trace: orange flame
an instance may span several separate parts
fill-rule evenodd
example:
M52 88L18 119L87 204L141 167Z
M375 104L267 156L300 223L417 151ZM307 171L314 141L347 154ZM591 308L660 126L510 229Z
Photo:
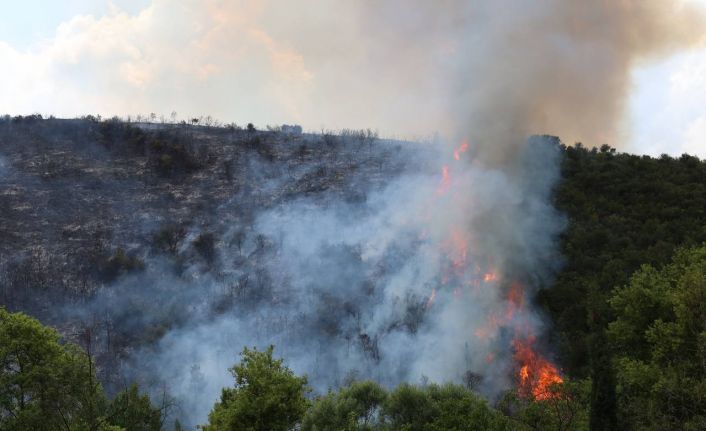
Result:
M453 256L451 257L452 265L455 269L460 269L466 265L465 264L468 252L468 241L463 231L455 228L451 230L450 246Z
M475 330L474 333L475 336L480 339L485 340L489 339L496 334L498 329L502 323L496 314L491 312L487 320L483 326Z
M497 274L496 274L493 272L486 272L483 277L483 281L487 283L490 282L497 280Z
M521 283L506 281L502 273L497 272L491 261L482 269L476 261L471 281L465 277L472 271L467 271L469 263L468 246L472 239L463 227L454 226L447 232L448 236L440 245L447 261L441 276L441 285L453 288L453 297L457 299L461 297L461 289L455 284L459 282L470 287L472 291L478 292L484 283L489 287L503 289L498 292L503 295L506 305L505 313L489 312L484 324L474 330L474 335L481 340L490 340L495 338L501 328L514 328L515 336L512 343L518 383L518 391L521 396L538 400L552 399L559 396L553 385L563 383L563 379L555 366L532 348L535 338L531 330L531 326L523 311L526 306L525 288ZM443 165L441 171L441 180L437 190L438 195L445 195L452 186L450 169L448 165ZM464 140L453 152L454 159L458 161L469 148L468 140ZM437 292L435 287L426 301L427 310L434 304ZM490 363L495 359L491 352L485 359Z
M513 345L515 349L514 357L516 362L521 365L518 372L519 382L519 392L521 396L528 398L532 398L539 401L556 398L558 395L552 385L563 383L563 380L555 366L533 350L532 345L534 341L534 337L530 337L525 340L514 340Z
M442 167L442 178L441 183L437 191L440 194L444 194L448 189L450 185L450 174L449 167L445 165L443 166Z
M460 160L460 154L468 150L469 146L468 142L464 140L459 147L454 150L453 155L454 159L456 160Z
M524 305L524 291L523 287L520 283L514 282L507 293L507 301L506 318L508 321L512 320L516 312L521 311Z

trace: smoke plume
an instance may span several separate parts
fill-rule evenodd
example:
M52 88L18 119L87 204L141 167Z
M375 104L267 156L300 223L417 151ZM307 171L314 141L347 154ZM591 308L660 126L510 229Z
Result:
M530 1L469 2L454 0L435 3L394 1L369 3L360 13L368 35L365 46L371 46L372 57L384 64L389 58L382 85L396 82L407 91L414 91L419 80L426 83L420 87L426 90L441 89L438 109L445 117L437 122L449 134L461 134L476 145L496 148L499 156L531 134L546 133L560 136L567 142L581 140L590 145L620 145L627 132L623 121L632 67L703 40L706 33L702 11L692 4L672 1L601 1L593 2L550 0Z
M221 270L215 275L187 262L178 277L159 259L149 261L144 275L128 277L88 305L96 314L130 308L131 294L158 301L166 314L178 300L186 312L179 327L162 335L154 345L133 353L131 367L135 374L152 376L165 383L183 408L181 416L192 424L203 423L222 386L233 384L227 370L244 346L276 344L276 351L319 392L341 385L347 378L372 378L391 386L401 382L450 381L464 383L491 397L516 384L517 343L531 344L542 335L544 320L530 305L536 289L548 286L561 261L556 241L566 222L550 203L559 174L560 152L557 140L532 134L550 134L591 144L618 143L625 132L622 119L632 66L694 42L702 35L702 17L684 4L665 1L425 1L389 0L336 4L307 0L291 8L264 2L248 3L261 28L249 28L248 35L269 47L283 72L296 73L288 103L302 120L336 126L368 127L413 132L440 130L443 137L427 144L411 144L396 153L393 141L379 141L375 152L409 158L398 172L385 172L381 161L378 174L388 178L383 187L368 180L375 170L354 150L343 148L336 164L364 165L355 185L360 195L351 200L334 193L284 199L252 217L221 228L215 254ZM250 188L238 193L276 193L286 185L285 170L297 178L313 174L252 158ZM219 23L202 42L224 43L222 36L233 36L227 24L247 21L237 3L212 1L199 12ZM217 211L234 211L245 195L236 195ZM273 41L287 40L286 51ZM298 87L297 78L305 77L306 85ZM195 227L188 239L200 233Z
M551 193L559 177L559 151L555 140L528 136L545 132L593 144L618 143L625 134L622 119L632 66L697 41L702 18L686 5L661 1L583 1L415 2L390 0L346 5L339 18L316 26L317 34L304 30L288 34L284 19L301 24L321 5L308 2L291 16L271 11L264 26L284 32L315 78L317 90L348 103L325 107L324 121L368 121L362 103L373 104L372 111L394 128L411 121L434 125L447 136L432 149L419 150L415 166L425 167L416 173L407 172L382 189L365 190L364 202L343 202L333 197L315 200L299 199L258 215L250 236L251 257L265 262L253 283L270 286L269 302L255 301L217 318L168 334L161 341L154 360L167 382L192 373L174 393L188 399L194 384L206 386L192 420L202 420L220 387L230 382L225 370L241 346L274 344L296 371L306 373L318 392L339 385L347 377L372 378L389 385L430 380L464 382L491 396L517 383L513 374L518 358L512 355L517 342L532 343L542 332L543 320L529 305L537 288L548 285L561 260L555 243L566 222L551 205ZM328 28L332 38L322 42L318 33ZM258 247L253 238L265 239Z

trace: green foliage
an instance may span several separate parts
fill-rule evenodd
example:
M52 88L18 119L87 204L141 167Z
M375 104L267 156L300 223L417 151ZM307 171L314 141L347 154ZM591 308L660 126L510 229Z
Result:
M589 429L589 395L591 387L591 382L587 380L579 381L573 381L565 380L562 384L552 387L552 397L540 400L528 399L520 396L514 391L508 392L499 404L499 409L518 422L533 430L562 431L576 431Z
M316 399L302 422L301 431L343 430L349 431L388 430L424 431L461 430L506 430L523 429L522 425L507 418L487 405L485 400L463 386L449 384L439 385L418 386L403 384L388 394L379 384L368 381L353 383L349 386Z
M415 388L403 384L391 393L383 409L383 413L388 419L391 429L411 430L431 430L435 431L450 430L472 430L476 429L491 430L502 430L517 429L518 424L514 424L498 412L490 408L484 399L462 386L449 384L441 385L432 384L421 388ZM418 408L417 412L412 411L414 407Z
M302 421L302 431L345 430L373 430L377 422L380 409L387 398L387 392L378 384L371 381L353 382L353 383L337 392L331 392L324 396L317 398Z
M148 396L140 394L137 385L133 385L118 394L110 404L107 412L107 416L112 425L118 426L131 431L160 431L161 427L161 411L153 406Z
M0 430L34 431L63 429L76 430L95 428L103 421L99 416L105 403L101 388L95 381L89 359L74 345L61 345L56 331L41 325L38 321L20 313L10 313L0 307L0 359L2 363L0 370Z
M591 403L593 407L591 423L594 430L615 429L617 405L612 350L604 348L606 327L615 317L615 309L608 304L614 287L627 284L631 275L644 264L657 268L669 263L676 249L683 246L695 246L706 241L706 162L687 155L676 158L665 156L658 158L618 153L608 146L590 150L578 144L574 147L565 148L562 169L562 180L555 194L555 205L569 217L569 226L562 238L562 253L565 258L563 268L552 285L540 292L538 301L553 319L555 343L561 350L560 362L570 376L577 378L591 377L593 381ZM643 352L652 348L628 331L622 333L625 348L636 349ZM660 303L645 299L652 304L641 311L641 318L648 319L659 312ZM635 313L626 307L625 313Z
M590 430L613 431L618 429L615 373L611 363L611 358L603 331L592 334L591 361L591 377L592 381L590 397L590 423Z
M432 399L428 396L426 388L407 384L402 384L395 389L390 395L388 400L384 407L384 414L387 420L393 429L402 429L412 431L420 430L429 426L440 412L434 404Z
M618 153L606 146L597 151L578 146L566 148L562 168L562 180L556 191L556 206L569 217L569 226L562 239L562 253L565 258L563 269L552 286L542 291L539 300L552 317L557 329L557 344L562 346L561 362L571 376L588 377L591 373L591 334L602 331L613 318L612 309L606 304L613 288L627 283L631 274L645 263L657 268L669 262L676 249L682 246L697 246L706 240L706 162L690 156L657 158Z
M608 333L616 351L615 365L618 383L619 413L623 423L645 430L680 429L706 429L706 245L698 248L678 252L672 263L659 270L647 265L635 273L628 284L615 290L610 302L617 317L609 326Z
M297 376L283 364L283 359L273 359L273 348L271 345L266 351L244 349L241 355L241 362L230 369L235 379L235 387L223 389L220 401L216 403L209 415L209 423L201 428L205 431L230 431L234 430L261 431L285 431L290 429L301 420L309 405L306 395L309 391L306 377Z
M0 401L0 431L59 431L160 431L161 413L152 407L147 396L139 395L137 387L133 386L109 403L95 377L92 359L75 345L67 343L61 344L59 335L55 330L44 326L36 320L21 313L10 313L0 308Z

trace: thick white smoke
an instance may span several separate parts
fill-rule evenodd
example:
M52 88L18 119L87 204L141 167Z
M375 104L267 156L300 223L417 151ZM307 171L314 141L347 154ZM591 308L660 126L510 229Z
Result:
M194 423L202 422L222 388L233 383L227 370L243 346L275 344L277 350L298 373L306 373L318 393L340 385L347 377L372 378L390 386L406 381L469 382L472 375L476 389L491 396L513 384L511 338L519 326L539 334L542 320L530 310L518 310L511 319L504 321L509 306L507 291L511 281L522 282L529 299L533 288L548 280L559 261L555 241L565 222L548 201L559 174L559 148L552 139L537 138L520 153L509 172L485 167L472 158L470 150L455 160L451 152L423 149L425 170L404 174L379 190L370 190L364 202L346 202L335 196L296 199L259 215L244 247L246 257L262 269L228 276L233 279L246 275L239 285L248 293L238 297L232 309L211 319L206 311L195 308L190 324L165 336L154 349L139 353L139 363L155 366L151 371L169 384L169 391L181 401L186 416ZM210 279L197 282L194 288L208 293L224 283ZM240 252L224 246L220 251L223 262L237 260Z

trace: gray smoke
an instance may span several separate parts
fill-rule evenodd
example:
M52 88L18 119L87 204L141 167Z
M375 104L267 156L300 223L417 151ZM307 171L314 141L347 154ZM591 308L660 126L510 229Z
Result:
M247 279L250 286L268 287L266 302L251 298L214 319L196 318L196 323L167 334L153 352L142 352L164 380L177 383L168 389L186 404L191 422L202 422L221 388L232 383L226 370L243 346L273 344L297 372L306 373L317 392L338 386L346 377L372 378L391 386L404 381L467 381L469 375L477 376L477 389L491 397L512 385L511 334L521 328L540 334L543 320L529 308L503 319L510 305L506 295L513 281L524 285L524 302L528 302L538 287L547 285L560 262L555 240L566 222L551 205L551 195L559 175L559 149L549 138L526 138L535 133L551 133L596 144L618 142L625 132L621 125L631 66L695 40L702 21L690 8L666 1L587 2L554 0L482 2L448 1L432 3L388 0L344 7L340 34L333 32L328 43L306 30L289 36L314 71L338 70L341 74L317 73L323 92L349 94L351 103L332 107L322 120L343 116L357 122L364 118L351 91L369 95L368 103L380 102L387 112L379 117L396 127L417 115L423 124L432 120L450 139L421 154L426 171L405 174L380 190L370 190L363 203L301 198L259 215L248 237L249 259L263 259L263 270ZM450 150L467 138L471 147L455 161ZM286 17L273 12L270 22L282 24ZM291 21L308 20L305 7ZM390 110L389 101L393 99L400 109Z
M553 138L527 137L536 133L550 133L595 144L618 143L631 66L684 45L701 35L701 18L689 8L667 1L567 1L563 0L472 2L449 0L437 2L389 0L334 5L305 1L295 10L267 5L265 26L270 33L291 43L315 77L317 95L302 108L304 116L332 126L380 127L384 130L408 130L411 123L443 131L446 139L414 149L413 169L391 173L385 187L378 188L361 181L359 199L345 199L334 193L289 199L230 228L217 243L215 259L223 269L213 274L198 264L186 264L177 277L169 264L156 258L148 261L146 273L124 278L85 307L93 314L125 314L125 320L159 321L159 315L180 311L178 328L155 336L155 345L133 353L128 368L134 375L163 382L182 408L180 416L192 425L204 422L222 387L233 384L227 370L244 346L274 346L296 372L307 374L314 389L320 393L351 378L371 378L388 385L429 380L470 383L490 398L513 384L511 338L520 330L541 335L543 320L528 306L509 315L508 291L515 282L524 286L524 303L529 303L537 288L548 286L561 261L556 241L566 222L551 204L552 192L559 177L560 150ZM251 193L274 193L289 181L284 173L252 161ZM154 315L130 316L134 299L148 302ZM470 147L456 159L452 151L466 138ZM202 233L194 227L188 239ZM238 206L237 198L225 205Z
M244 255L259 269L251 270L242 267L220 279L208 277L190 280L194 304L186 326L166 334L155 347L136 353L136 362L168 385L168 391L180 401L183 415L193 423L202 423L223 387L233 384L227 368L235 362L242 347L276 345L276 350L296 372L308 375L313 388L319 393L341 385L347 378L371 378L390 386L407 381L467 382L470 375L476 376L475 388L490 397L513 385L511 336L520 324L539 334L542 322L530 309L519 313L511 321L499 322L509 306L505 295L510 281L518 280L527 288L527 299L536 287L547 284L559 260L555 245L564 221L548 201L559 174L559 147L548 138L535 138L524 148L511 168L512 176L501 170L487 168L469 159L454 160L450 153L438 155L450 159L448 184L443 182L441 164L424 149L426 171L401 175L380 190L369 190L364 202L346 202L334 196L313 199L299 198L258 215L241 251L225 245L233 232L225 235L219 258L221 262L242 261ZM214 316L207 300L235 283L239 292L226 312ZM492 270L500 278L484 281L485 274ZM162 275L160 284L169 285Z
M446 0L435 2L412 0L365 1L334 5L318 0L306 0L293 8L265 2L262 26L277 39L286 40L302 57L304 66L312 73L313 98L298 105L302 118L310 125L324 124L337 127L376 127L383 131L424 134L436 130L455 138L468 138L477 146L491 147L483 157L503 160L508 148L517 148L529 134L544 133L560 136L567 143L581 141L593 147L607 143L620 148L629 134L624 118L632 68L703 41L706 34L702 8L682 0L611 1L551 0L514 0L486 1ZM321 102L331 101L322 111Z

